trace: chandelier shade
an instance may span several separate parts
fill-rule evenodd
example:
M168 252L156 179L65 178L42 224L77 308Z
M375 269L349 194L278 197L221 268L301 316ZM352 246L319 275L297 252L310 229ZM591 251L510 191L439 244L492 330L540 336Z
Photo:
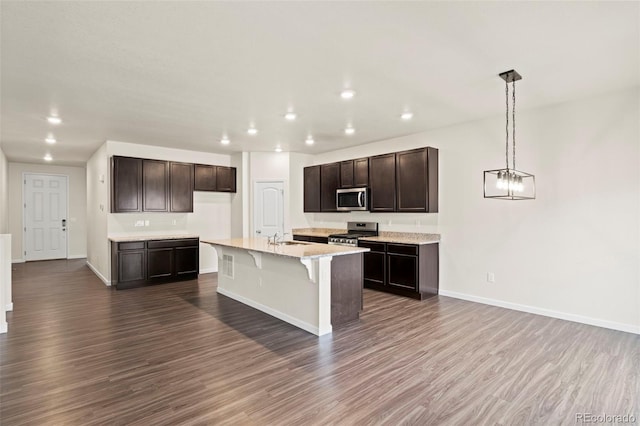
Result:
M535 175L516 169L516 142L515 137L516 133L515 120L515 82L523 78L514 70L509 70L498 75L505 81L506 115L506 119L505 132L506 136L505 149L505 167L499 169L485 170L483 179L484 189L484 198L512 200L528 200L535 199L536 195L535 184ZM510 165L509 158L509 83L512 83L512 121L511 144L512 160Z

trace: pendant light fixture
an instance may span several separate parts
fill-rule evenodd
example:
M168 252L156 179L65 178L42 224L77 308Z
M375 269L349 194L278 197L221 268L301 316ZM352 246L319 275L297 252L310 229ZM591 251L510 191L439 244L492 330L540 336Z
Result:
M535 189L535 175L528 173L516 169L515 110L515 82L523 78L514 70L509 70L498 75L505 81L506 113L506 124L505 128L506 136L505 153L506 167L501 169L489 170L484 171L484 198L489 198L511 200L526 200L535 199L536 194ZM511 166L509 163L509 83L512 83L512 135L511 137L512 159Z

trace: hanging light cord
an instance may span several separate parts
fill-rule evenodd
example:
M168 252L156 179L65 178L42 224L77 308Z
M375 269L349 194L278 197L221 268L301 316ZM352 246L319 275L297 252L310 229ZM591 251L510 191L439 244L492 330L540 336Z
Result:
M509 154L508 156L509 145L508 141L509 137L509 91L507 79L505 79L505 88L506 110L506 123L505 127L506 139L505 150L506 168L509 169Z
M512 143L513 161L512 163L514 171L516 168L516 142L515 113L516 91L515 82L515 78L512 83L513 86L512 91L512 124L513 128L512 133Z

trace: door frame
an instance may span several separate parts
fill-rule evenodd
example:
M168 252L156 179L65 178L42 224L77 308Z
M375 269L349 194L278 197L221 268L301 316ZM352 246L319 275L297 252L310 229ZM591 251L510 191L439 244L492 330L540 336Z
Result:
M46 176L65 177L66 179L66 189L67 195L66 200L67 222L67 236L65 246L66 255L65 259L69 259L69 224L71 223L69 217L69 200L70 196L69 187L69 176L65 174L53 173L34 172L22 171L22 204L23 204L21 217L22 221L21 225L22 229L21 236L22 234L22 250L21 257L23 262L26 262L26 185L26 175L37 175Z
M278 183L282 184L283 192L283 199L282 197L283 206L282 223L283 233L286 232L286 215L287 215L285 198L287 187L285 180L271 179L256 179L258 180L253 180L251 188L251 211L250 229L249 231L250 237L255 237L255 232L256 226L255 222L256 218L255 211L255 200L256 184L261 183Z

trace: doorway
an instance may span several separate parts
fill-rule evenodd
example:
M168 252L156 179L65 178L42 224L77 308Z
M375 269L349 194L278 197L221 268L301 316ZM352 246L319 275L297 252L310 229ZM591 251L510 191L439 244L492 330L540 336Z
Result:
M60 259L67 259L67 207L68 177L60 175L52 175L29 173L24 173L23 209L24 236L23 241L25 261Z
M271 181L267 182L254 182L254 236L259 237L268 237L272 236L277 232L281 237L284 232L284 182L280 181Z

